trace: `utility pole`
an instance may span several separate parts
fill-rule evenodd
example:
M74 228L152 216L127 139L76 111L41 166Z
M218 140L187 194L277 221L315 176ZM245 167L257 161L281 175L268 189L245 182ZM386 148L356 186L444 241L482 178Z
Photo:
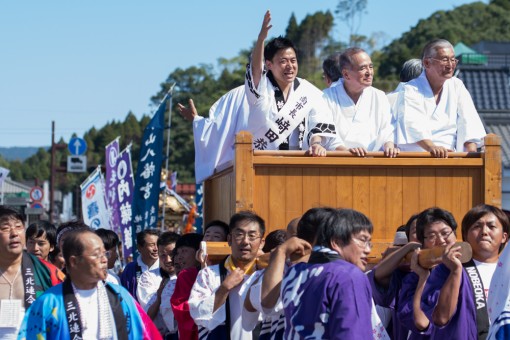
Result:
M55 180L56 176L55 175L56 171L55 170L55 151L56 153L55 146L54 138L55 130L55 123L56 122L52 121L52 131L51 144L51 148L50 181L50 186L49 201L50 199L49 217L50 223L54 223L53 219L54 205L54 198Z

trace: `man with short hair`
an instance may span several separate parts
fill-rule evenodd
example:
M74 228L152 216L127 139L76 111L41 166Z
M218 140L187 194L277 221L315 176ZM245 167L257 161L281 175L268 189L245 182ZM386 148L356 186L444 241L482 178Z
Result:
M281 295L286 318L285 339L303 338L326 339L367 339L387 337L384 327L372 327L372 294L370 285L364 272L371 247L371 236L373 227L369 219L361 213L350 209L327 209L319 212L327 215L318 226L317 239L308 263L298 263L288 269L281 284Z
M25 236L24 219L22 215L13 209L0 205L0 309L1 315L11 316L11 321L0 326L1 337L15 337L26 309L48 288L61 282L58 275L58 269L50 264L25 251Z
M323 78L325 82L327 87L329 87L336 82L342 77L340 66L340 60L341 52L335 52L327 57L323 62L322 66L323 70Z
M161 234L157 241L160 268L144 271L140 277L137 288L137 295L138 301L142 307L154 321L161 335L168 340L173 339L177 339L177 326L174 319L170 304L170 299L173 293L175 286L176 277L175 268L173 260L175 246L180 237L177 233L168 231Z
M161 338L156 335L148 333L156 328L145 314L137 309L136 303L124 288L104 282L107 271L107 260L109 253L105 251L102 240L90 229L79 228L68 232L63 242L63 252L69 277L63 283L52 288L36 300L27 312L20 329L19 339L65 339L139 339L147 337Z
M145 229L137 234L136 241L139 254L136 260L126 265L121 275L121 283L131 294L137 300L137 287L139 279L143 272L150 270L159 270L159 261L157 243L159 232L157 229Z
M462 265L460 247L453 245L448 246L443 254L442 263L433 269L427 282L422 296L421 303L422 308L432 325L434 325L431 337L437 339L486 339L489 331L489 310L487 304L487 299L493 293L488 291L498 264L499 255L507 242L510 229L510 223L505 213L495 206L480 204L467 212L462 221L462 234L463 240L468 242L472 249L472 260ZM506 301L499 301L503 306Z
M31 224L30 224L26 231L26 236L27 242L26 247L28 252L48 262L48 256L54 249L56 245L56 228L51 222L40 220Z
M199 328L199 338L207 337L209 339L244 339L251 338L252 334L242 329L241 322L241 312L246 291L242 289L244 281L256 270L256 258L259 251L264 245L265 221L254 213L249 211L243 211L233 215L229 224L228 242L231 248L231 255L219 264L207 267L200 271L190 294L189 303L190 313Z
M378 151L383 150L386 156L394 157L399 153L399 149L395 147L394 126L392 120L391 108L385 93L372 87L374 71L370 56L361 48L353 47L345 50L340 57L340 69L343 77L330 87L324 90L325 97L332 111L338 135L347 149L355 155L363 157L369 151Z
M252 56L251 63L247 66L245 83L246 95L250 110L248 125L254 127L253 142L254 149L261 150L267 149L294 150L308 150L312 156L326 156L326 150L334 150L340 143L337 138L331 113L322 97L321 91L307 81L297 77L298 71L298 63L295 45L290 40L280 36L272 40L264 47L265 40L271 27L271 14L267 10Z
M461 80L453 76L458 61L455 57L454 49L450 42L444 39L438 39L427 43L423 50L422 61L424 70L419 77L410 81L403 86L396 103L397 131L397 143L403 151L429 151L433 157L444 158L448 157L448 151L471 152L482 146L484 137L486 133L471 96Z

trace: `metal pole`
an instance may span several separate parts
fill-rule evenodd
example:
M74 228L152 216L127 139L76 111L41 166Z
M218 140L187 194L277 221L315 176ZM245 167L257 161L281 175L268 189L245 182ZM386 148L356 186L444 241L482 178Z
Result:
M173 89L174 89L175 84L176 83L172 84L168 92L170 96L168 100L169 101L168 110L169 114L167 132L166 155L165 173L166 173L164 193L163 194L162 220L161 229L164 230L165 217L166 205L166 199L167 193L166 186L168 175L169 154L170 150L170 138L171 118L173 93Z
M54 141L55 127L55 123L56 122L52 121L52 126L51 149L51 153L50 176L50 184L49 201L50 199L49 217L50 223L54 223L53 218L54 204L54 200L55 178L55 145Z

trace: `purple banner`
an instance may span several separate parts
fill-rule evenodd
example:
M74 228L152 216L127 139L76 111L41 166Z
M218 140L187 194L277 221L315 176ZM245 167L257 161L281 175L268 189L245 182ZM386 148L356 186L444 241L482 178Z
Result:
M119 223L123 244L123 257L126 259L133 254L132 231L132 226L131 222L132 212L132 206L134 183L131 159L130 145L121 152L118 158L116 171L117 179L117 193L119 209Z
M117 193L118 180L117 175L117 164L119 156L119 138L117 137L116 139L106 146L105 152L106 174L106 193L108 208L110 215L110 219L112 223L112 230L119 234L120 230L120 214L119 203Z

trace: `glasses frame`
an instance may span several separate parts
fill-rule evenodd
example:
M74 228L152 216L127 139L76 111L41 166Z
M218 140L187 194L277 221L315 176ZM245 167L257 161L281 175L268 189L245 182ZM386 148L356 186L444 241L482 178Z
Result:
M427 57L430 59L438 61L441 65L445 65L445 66L449 64L456 65L459 63L459 59L455 58L446 58L446 57L442 59L432 58L434 57Z
M373 242L372 244L371 240L362 240L358 238L354 237L352 237L352 240L354 240L358 247L363 248L361 249L366 249L367 247L371 249L373 248ZM361 243L359 243L355 241L359 241Z
M439 233L432 233L428 236L425 236L424 234L424 240L429 240L427 241L433 242L437 239L435 238L441 238L442 240L446 240L451 236L454 231L452 228L449 232L443 234Z
M83 254L78 256L82 257L86 256L87 257L93 258L96 260L101 260L104 256L107 260L108 259L111 257L112 253L112 251L106 251L101 254Z
M9 234L13 231L20 232L25 231L25 227L22 223L21 225L13 225L15 226L9 225L4 231L2 227L0 227L0 234Z
M232 232L231 235L232 239L238 242L243 240L247 238L249 242L253 242L257 240L258 239L262 238L262 236L258 234L256 235L258 236L249 235L248 233L238 232Z

